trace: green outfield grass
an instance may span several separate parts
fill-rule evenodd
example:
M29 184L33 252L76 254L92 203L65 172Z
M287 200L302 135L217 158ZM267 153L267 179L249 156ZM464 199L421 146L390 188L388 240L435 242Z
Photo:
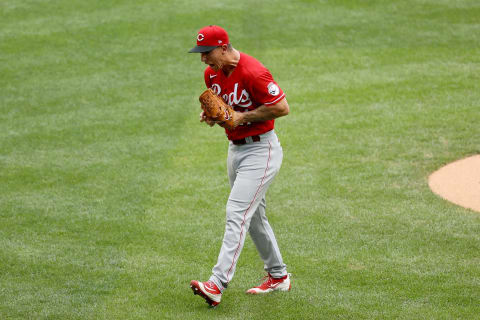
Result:
M0 319L480 319L480 213L458 207L432 194L427 185L428 174L451 161L480 153L480 3L476 0L415 0L393 1L370 0L214 1L94 1L0 0ZM207 280L217 257L224 231L224 208L229 190L226 173L227 141L220 127L210 128L198 122L198 96L204 89L202 65L198 54L188 54L198 29L206 24L219 24L228 30L234 47L260 59L271 71L286 94L292 112L275 123L284 151L284 166L267 194L268 214L293 281L293 291L258 297L246 296L243 291L260 282L264 268L251 239L247 238L234 278L217 309L211 309L189 289L190 279Z

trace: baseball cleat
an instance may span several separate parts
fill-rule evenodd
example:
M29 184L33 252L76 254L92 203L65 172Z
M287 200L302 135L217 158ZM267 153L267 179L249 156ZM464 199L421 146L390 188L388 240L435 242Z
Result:
M200 295L209 305L213 307L217 306L220 302L222 293L215 284L211 281L204 282L200 282L196 280L192 280L190 283L190 286L193 291L194 295Z
M247 294L261 294L268 293L274 291L288 291L291 289L290 274L288 274L281 278L274 278L269 274L263 278L267 280L260 285L252 288L246 291Z

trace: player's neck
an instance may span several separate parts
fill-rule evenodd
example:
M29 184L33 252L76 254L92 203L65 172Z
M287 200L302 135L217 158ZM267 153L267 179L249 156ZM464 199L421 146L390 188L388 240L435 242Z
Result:
M226 62L223 67L222 70L225 76L230 76L233 72L237 66L239 61L240 61L240 52L235 49L231 49L233 50L227 54L226 58Z

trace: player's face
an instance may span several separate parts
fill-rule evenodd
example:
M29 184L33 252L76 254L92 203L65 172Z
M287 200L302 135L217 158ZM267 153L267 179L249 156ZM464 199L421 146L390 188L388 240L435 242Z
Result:
M220 70L222 67L221 54L222 50L221 46L216 48L208 52L201 53L201 61L208 65L213 69L216 71Z

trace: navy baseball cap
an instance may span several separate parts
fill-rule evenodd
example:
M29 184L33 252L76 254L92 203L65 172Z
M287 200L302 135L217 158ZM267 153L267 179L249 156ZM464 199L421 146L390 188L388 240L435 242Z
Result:
M188 52L191 53L199 53L208 52L224 44L229 44L229 40L227 32L222 28L218 26L214 25L211 25L204 27L198 31L197 36L197 45Z

